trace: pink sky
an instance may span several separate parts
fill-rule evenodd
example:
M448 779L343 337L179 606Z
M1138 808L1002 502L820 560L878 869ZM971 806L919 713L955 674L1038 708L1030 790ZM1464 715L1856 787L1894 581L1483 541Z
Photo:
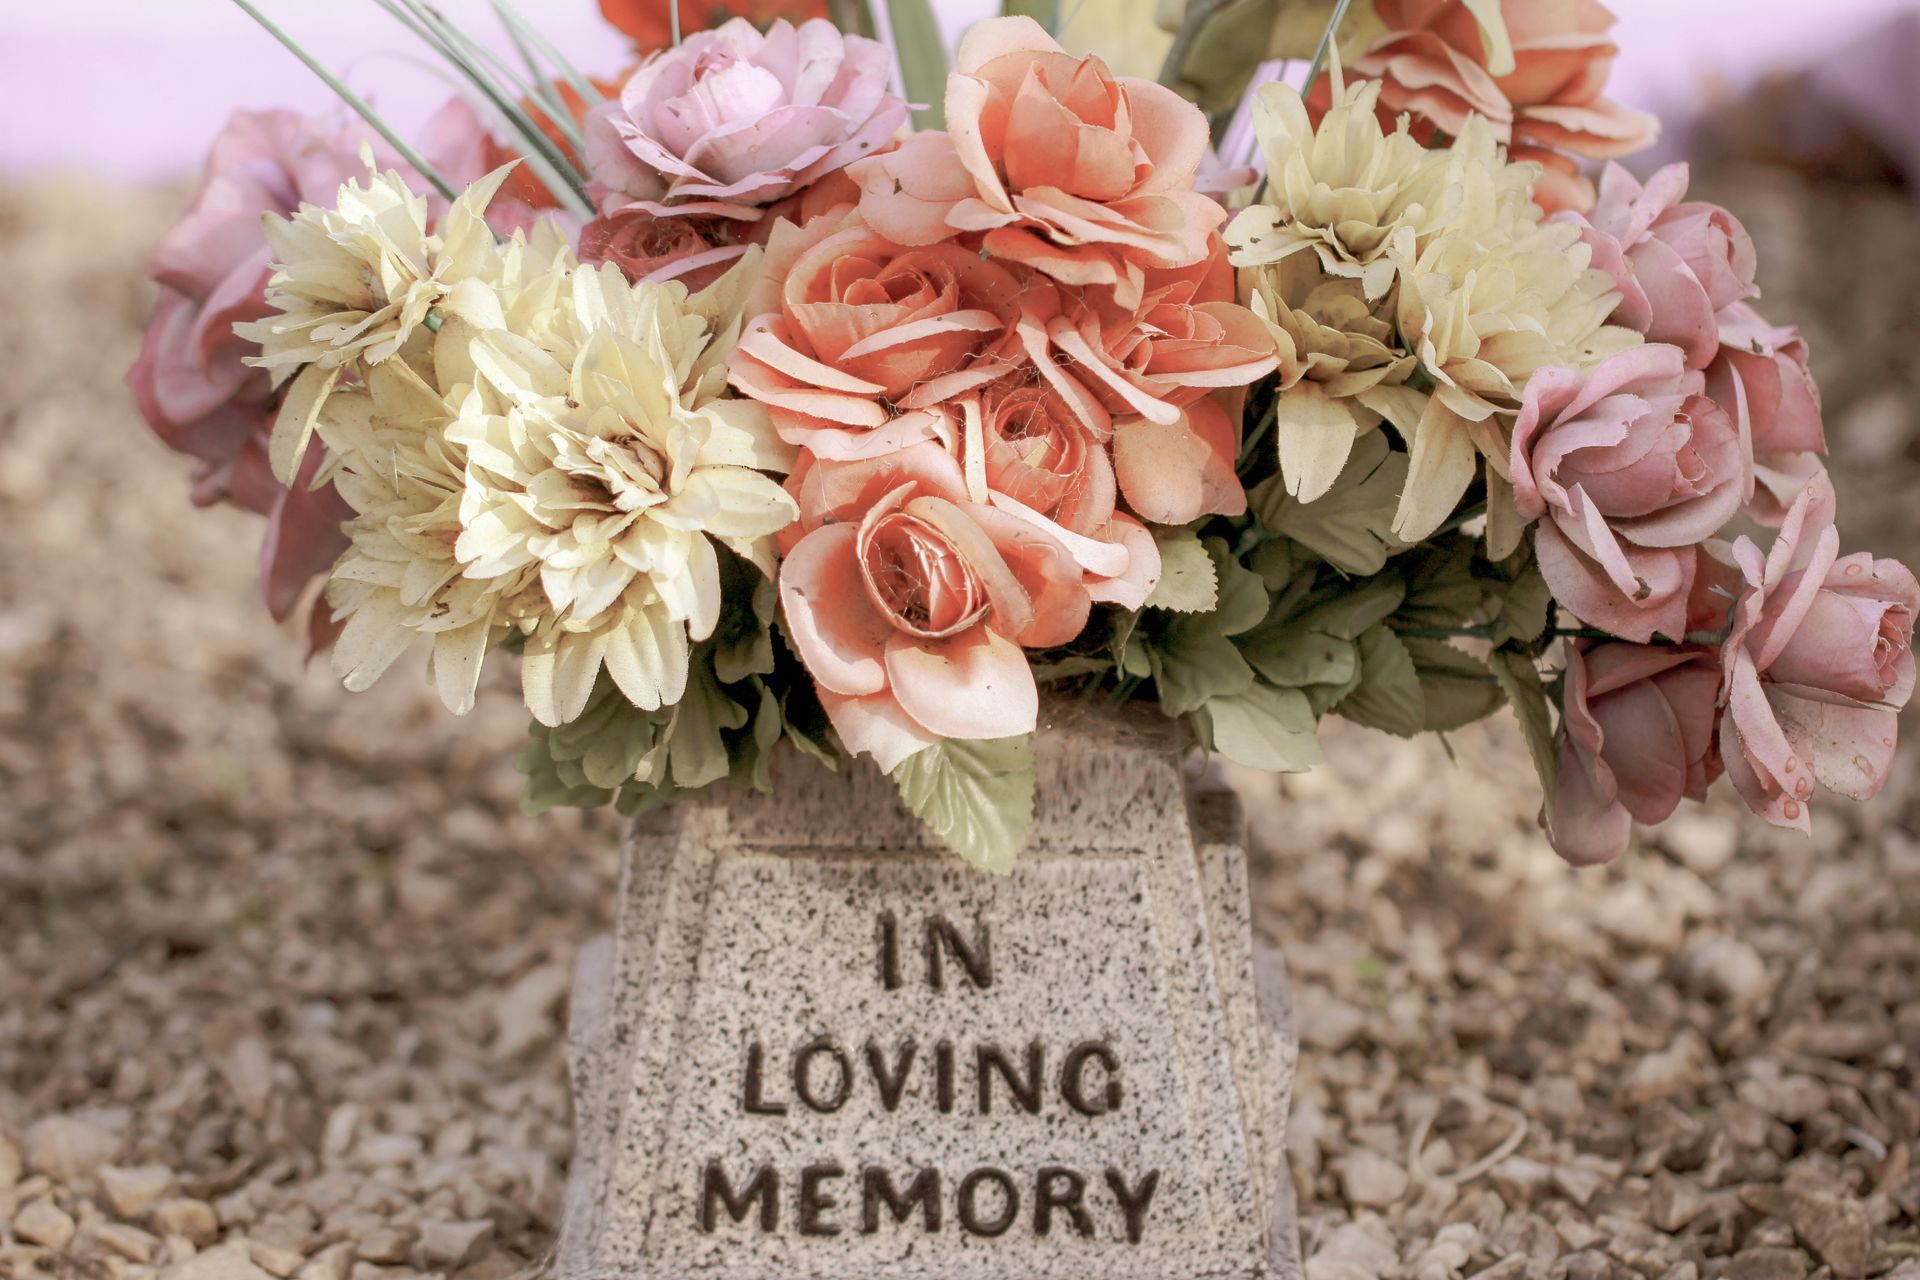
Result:
M191 173L228 112L236 106L289 105L316 111L331 103L326 89L227 0L98 0L61 4L15 3L0 18L0 173L75 167L155 177ZM1615 79L1615 95L1633 105L1677 115L1708 85L1738 85L1770 65L1833 48L1881 14L1920 8L1918 0L1608 0L1621 19L1616 33L1624 51ZM438 70L388 17L356 0L260 0L263 6L359 90L372 92L403 129L418 122L448 93ZM586 70L610 70L621 62L622 40L600 21L594 0L520 0L519 6ZM475 33L497 31L485 0L440 0L442 10ZM995 8L992 0L934 0L944 23L955 29ZM1102 0L1084 0L1077 22L1097 21Z

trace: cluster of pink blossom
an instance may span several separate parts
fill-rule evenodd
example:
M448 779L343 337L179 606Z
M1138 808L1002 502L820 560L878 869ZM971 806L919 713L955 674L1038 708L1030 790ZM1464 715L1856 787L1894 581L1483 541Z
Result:
M1585 376L1545 369L1530 382L1512 440L1512 475L1518 512L1539 522L1534 543L1545 580L1564 608L1618 640L1578 642L1570 660L1560 741L1561 768L1551 823L1557 847L1576 862L1605 861L1624 849L1632 820L1659 822L1725 772L1754 811L1777 825L1807 829L1815 784L1861 799L1883 786L1893 751L1896 713L1913 691L1915 667L1911 644L1920 591L1911 572L1894 561L1838 554L1833 490L1819 459L1825 448L1819 398L1797 330L1772 328L1754 311L1756 252L1743 226L1722 207L1687 201L1688 171L1674 165L1641 186L1617 166L1606 170L1591 218L1576 216L1597 265L1612 274L1622 299L1613 320L1643 334L1648 344L1617 354ZM1748 536L1725 540L1741 517L1756 529L1778 528L1769 553Z

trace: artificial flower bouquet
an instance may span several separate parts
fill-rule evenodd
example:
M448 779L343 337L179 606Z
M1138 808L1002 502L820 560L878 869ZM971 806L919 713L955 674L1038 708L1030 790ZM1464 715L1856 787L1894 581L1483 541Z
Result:
M1610 16L1593 0L1165 0L1173 44L1160 84L1063 51L1077 11L1027 0L969 30L948 65L927 0L782 6L696 31L694 7L605 1L643 46L636 67L610 82L584 78L503 2L497 7L525 66L495 55L417 0L375 0L472 83L412 144L335 81L365 119L346 129L279 112L239 113L215 144L202 193L154 258L160 299L131 383L152 427L200 463L194 496L264 512L263 591L276 617L299 612L349 688L364 689L424 640L427 674L450 711L469 710L487 661L516 663L533 733L519 759L530 803L655 807L720 784L768 789L773 752L872 758L940 837L981 867L1006 869L1025 839L1042 697L1154 705L1204 750L1261 770L1308 770L1327 714L1396 734L1443 733L1513 706L1542 779L1546 830L1571 861L1602 862L1724 773L1762 818L1806 830L1817 786L1862 799L1884 783L1914 676L1915 577L1898 563L1839 552L1818 397L1799 335L1755 311L1755 248L1730 212L1687 198L1687 170L1581 172L1650 142L1655 123L1606 99Z

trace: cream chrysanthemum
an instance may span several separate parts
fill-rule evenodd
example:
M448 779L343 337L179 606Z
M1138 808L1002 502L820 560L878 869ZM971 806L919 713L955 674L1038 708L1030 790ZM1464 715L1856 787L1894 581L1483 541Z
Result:
M1307 502L1326 492L1350 455L1353 439L1384 419L1405 439L1412 457L1392 532L1407 543L1427 538L1454 512L1486 457L1491 505L1505 502L1506 434L1531 374L1548 364L1584 368L1639 339L1605 323L1618 298L1572 226L1546 222L1527 194L1538 166L1510 163L1485 121L1475 117L1447 149L1427 152L1407 134L1405 119L1389 134L1376 121L1377 81L1342 87L1335 69L1334 106L1316 132L1297 93L1281 84L1263 88L1258 124L1271 171L1266 202L1239 213L1226 234L1252 306L1272 327L1287 371L1291 347L1299 378L1284 382L1275 415L1283 479L1289 493ZM1296 260L1310 248L1319 270L1303 270ZM1496 518L1501 536L1513 525Z
M370 149L362 151L369 170L365 187L352 180L341 186L333 208L304 204L291 219L265 214L262 225L275 263L265 298L275 312L256 322L235 325L235 333L260 345L262 354L247 361L269 371L277 383L293 376L270 441L270 462L282 483L292 483L321 413L347 369L389 361L444 318L479 304L483 324L505 261L482 215L511 168L503 167L467 188L430 234L427 203L396 171L378 172Z
M737 323L738 315L704 315L678 283L630 285L612 266L576 269L552 317L547 346L505 329L478 333L471 347L488 411L461 415L446 435L468 455L455 554L469 579L517 581L533 573L546 605L523 651L523 685L528 706L542 723L558 726L581 713L602 665L634 705L650 710L677 702L686 688L689 644L712 635L722 604L716 542L772 573L772 536L796 517L793 501L765 471L785 471L793 458L755 402L723 399L725 350L713 330Z
M463 451L447 439L446 430L462 411L402 358L367 368L363 382L342 389L331 397L318 418L321 437L335 456L333 479L337 490L356 514L345 528L351 542L330 576L326 598L344 627L333 649L332 666L350 690L369 688L417 636L431 638L430 674L444 703L457 713L470 710L484 654L537 607L536 574L481 580L466 577L456 552L465 482ZM461 398L470 412L479 396L469 388Z
M1449 213L1449 173L1445 153L1430 152L1408 134L1405 120L1392 133L1382 129L1377 116L1378 81L1364 81L1336 89L1335 103L1316 130L1298 93L1282 83L1269 84L1258 90L1254 122L1267 166L1268 185L1264 200L1239 213L1224 232L1237 266L1276 264L1298 252L1314 251L1327 275L1360 279L1370 301L1386 295L1396 273L1386 254L1393 247L1408 249L1443 225Z
M539 721L553 727L579 716L603 667L629 700L647 710L677 703L687 688L691 644L712 635L722 610L719 545L773 573L772 535L795 518L794 502L766 471L785 471L793 458L756 403L725 399L726 359L758 261L757 250L707 291L691 297L680 284L630 286L615 268L584 269L550 226L499 244L478 220L500 174L466 194L435 237L424 234L420 207L400 189L374 203L357 186L342 190L340 221L306 210L295 238L315 250L283 270L281 353L309 363L288 393L283 422L296 459L315 429L331 454L327 473L357 515L346 527L351 542L329 581L328 599L344 628L334 652L334 667L352 689L368 688L417 636L432 638L431 677L450 710L470 710L484 655L510 633L525 637L521 675L527 704ZM363 262L389 261L395 291L355 307L353 322L312 320L336 274L356 253ZM311 234L323 227L340 256L331 263Z

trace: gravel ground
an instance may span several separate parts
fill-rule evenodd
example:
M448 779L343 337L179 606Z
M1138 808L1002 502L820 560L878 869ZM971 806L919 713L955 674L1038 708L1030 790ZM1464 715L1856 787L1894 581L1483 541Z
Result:
M606 925L618 825L606 815L520 816L508 759L523 727L509 687L457 722L404 677L358 698L345 695L254 602L251 518L187 508L184 467L140 430L117 379L136 346L144 258L180 194L44 183L0 197L0 578L0 1277L394 1280L419 1271L495 1280L537 1261L555 1229L570 1138L560 1019L573 947ZM1533 784L1515 734L1498 722L1438 744L1332 729L1329 768L1307 779L1248 779L1259 928L1284 948L1298 988L1304 1049L1291 1135L1311 1280L1920 1277L1920 779L1910 764L1876 803L1822 812L1814 841L1776 838L1720 795L1606 872L1574 874L1551 858L1533 825ZM1761 237L1772 308L1805 321L1827 386L1842 489L1857 541L1920 562L1920 516L1914 512L1917 224L1911 204L1873 188L1817 192L1753 174L1721 184ZM1841 262L1813 254L1817 243L1872 247Z

